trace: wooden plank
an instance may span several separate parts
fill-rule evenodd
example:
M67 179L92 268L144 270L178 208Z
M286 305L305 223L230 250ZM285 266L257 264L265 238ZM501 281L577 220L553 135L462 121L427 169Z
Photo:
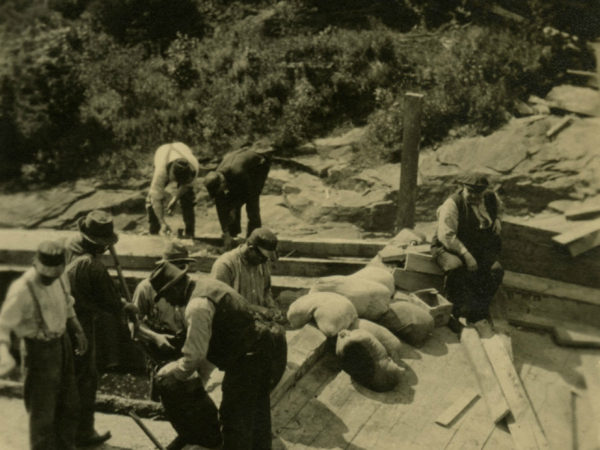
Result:
M278 236L278 250L280 255L296 256L329 257L356 257L371 258L387 245L385 241L370 241L354 239L314 238L300 238L296 237L292 238ZM218 247L223 247L223 240L220 234L206 234L194 238L195 241L204 243Z
M565 128L572 122L573 118L572 116L566 116L556 124L549 129L546 133L546 137L549 139L553 138L556 135Z
M596 289L580 285L522 273L507 271L504 273L503 285L508 288L521 290L541 295L546 295L588 304L600 306L600 289Z
M490 362L487 357L480 339L475 329L471 328L464 328L461 334L461 343L468 357L471 367L475 374L483 397L487 406L490 417L495 424L503 419L509 412L509 407L503 394Z
M496 336L488 339L482 340L483 346L497 378L514 420L514 427L510 428L511 420L509 426L517 447L537 449L542 448L550 448L544 432L533 409L519 376L515 369L501 340Z
M533 227L511 220L504 220L502 230L502 243L501 261L504 267L508 270L595 288L600 288L600 279L597 275L600 271L600 248L595 248L574 258L569 253L567 249L553 242L552 238L557 232Z
M572 256L576 256L599 245L600 245L600 219L584 223L584 224L564 233L552 237L553 241L559 244L567 247Z
M416 252L408 250L406 254L406 260L404 270L409 271L423 273L441 276L443 275L443 272L435 261L431 255Z
M396 287L411 292L422 289L434 288L441 292L443 284L443 278L440 276L416 272L408 271L401 268L396 268L393 272Z
M447 427L465 410L476 401L479 397L479 393L473 389L469 389L461 394L460 397L455 400L453 404L448 407L435 421L438 424Z
M587 220L592 219L599 215L600 215L600 204L595 204L591 205L586 205L566 211L564 215L567 220Z

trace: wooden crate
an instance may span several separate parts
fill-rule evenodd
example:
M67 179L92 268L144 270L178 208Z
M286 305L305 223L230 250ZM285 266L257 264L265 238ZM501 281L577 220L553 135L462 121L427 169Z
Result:
M436 327L444 326L448 323L452 310L452 304L434 288L424 289L409 293L408 300L427 309L433 318Z

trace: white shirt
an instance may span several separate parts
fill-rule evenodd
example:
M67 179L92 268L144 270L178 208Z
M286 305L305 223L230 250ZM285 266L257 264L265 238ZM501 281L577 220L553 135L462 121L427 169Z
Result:
M63 274L61 278L66 294L58 279L48 286L42 284L38 279L36 269L31 267L20 277L11 284L0 312L0 342L10 343L10 335L11 329L20 338L30 338L45 339L46 337L41 326L39 314L27 284L29 282L39 303L42 315L48 331L55 338L65 333L67 319L75 317L74 304L74 299L70 294L70 286L67 277Z
M169 175L167 169L167 165L177 159L183 158L191 164L197 175L199 168L199 163L188 146L180 142L176 142L162 145L156 150L154 158L154 171L149 193L150 197L159 200L166 197L166 187L169 182L174 180L169 180Z

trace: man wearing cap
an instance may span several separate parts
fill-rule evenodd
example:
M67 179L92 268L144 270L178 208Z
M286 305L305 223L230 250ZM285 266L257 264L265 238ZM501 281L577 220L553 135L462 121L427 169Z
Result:
M81 405L80 421L77 430L78 445L89 445L100 444L111 437L110 431L100 434L94 429L94 409L99 376L96 361L97 330L96 322L101 319L105 319L105 323L118 329L124 302L100 257L112 245L118 241L118 237L115 233L111 215L105 211L95 210L78 220L79 235L67 242L67 273L75 300L75 310L90 344L90 351L83 355L75 358L75 370ZM109 364L119 365L118 351L120 343L118 333L105 333L106 338L113 341L99 348L109 355Z
M148 277L141 281L135 289L132 302L137 308L137 312L141 320L135 334L135 339L141 342L148 359L147 364L150 377L150 397L157 401L154 388L154 377L157 370L160 366L181 356L181 351L185 338L184 308L171 305L163 298L159 298L155 303L156 293ZM191 270L196 259L190 257L186 247L176 241L169 241L165 247L162 258L157 264L167 261L173 264L180 269ZM202 375L207 377L213 367L203 367Z
M11 284L0 312L0 375L8 373L16 364L9 351L10 331L14 332L18 338L24 339L26 351L25 364L27 368L24 389L24 399L29 418L30 448L36 450L74 450L76 428L79 410L78 397L73 365L73 352L67 328L72 332L76 340L75 353L86 354L88 342L73 310L74 300L71 295L68 280L63 275L65 264L64 248L61 244L46 240L39 245L32 267Z
M447 297L453 304L453 314L455 318L465 317L468 323L475 323L489 318L489 306L503 278L503 270L498 260L501 247L500 233L501 229L499 214L499 200L494 192L489 189L489 182L484 175L470 174L461 178L461 190L450 196L438 209L438 225L432 243L432 255L445 273L445 289Z
M154 172L146 202L146 206L149 223L149 234L171 234L171 229L165 219L165 209L167 213L171 213L179 199L185 228L185 236L193 237L195 233L195 214L194 210L195 198L193 183L197 175L199 167L198 161L188 146L180 142L175 142L159 146L155 153L154 160ZM168 196L166 186L173 182L177 184L177 190L165 208L165 203Z
M245 204L248 219L247 230L248 237L255 228L261 227L260 204L260 195L262 191L270 169L270 160L266 155L247 148L242 148L226 154L215 171L211 172L205 177L204 184L210 196L214 199L219 220L225 241L225 247L229 250L232 246L232 239L241 232L241 207Z
M171 305L185 307L185 319L187 334L181 357L160 369L156 378L156 385L167 416L179 434L168 449L180 449L189 444L217 447L222 443L224 449L271 449L270 392L280 380L286 365L286 343L279 330L254 319L247 307L247 302L233 289L220 281L208 278L202 280L189 277L185 271L168 262L163 262L153 271L150 280L158 298L164 297ZM198 380L189 377L204 360L208 360L225 372L222 387L222 400L219 410L220 426L216 407Z
M274 318L278 311L271 290L271 273L270 262L277 260L277 247L278 241L276 235L269 229L262 227L253 230L245 243L236 248L225 253L218 257L211 269L211 276L225 283L234 289L259 312L265 314L270 318Z

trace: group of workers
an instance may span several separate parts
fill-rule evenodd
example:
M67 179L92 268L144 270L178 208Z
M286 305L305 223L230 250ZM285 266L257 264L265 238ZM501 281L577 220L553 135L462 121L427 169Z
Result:
M101 312L130 322L134 340L144 348L151 381L151 397L162 402L166 415L178 434L167 449L181 449L189 444L228 449L271 449L271 423L269 393L282 377L287 357L285 334L280 324L286 318L278 309L271 292L270 262L277 258L277 236L261 225L259 198L271 165L267 156L244 148L226 155L218 167L204 178L205 186L215 203L227 250L214 263L210 275L193 273L193 261L184 247L171 239L151 275L137 285L131 304L122 298L100 257L118 241L110 213L94 210L78 221L79 234L65 244L47 241L39 245L31 268L11 284L0 312L0 373L6 373L15 363L11 350L11 333L25 342L25 403L28 413L31 449L73 449L77 446L99 445L111 437L110 432L98 433L94 423L94 406L99 377L96 361L96 319ZM453 318L465 317L468 323L489 319L489 305L504 275L498 260L500 248L500 203L484 176L470 175L461 180L461 188L438 208L438 226L432 242L432 255L445 272L445 294L454 305ZM180 142L159 146L154 158L154 173L146 203L150 234L169 234L171 230L164 217L180 201L186 236L193 237L195 224L193 184L200 167L190 148ZM222 401L218 409L203 387L213 367L223 370ZM245 203L248 216L247 240L235 249L232 240L241 232L240 209ZM165 188L172 182L177 187L169 202Z

